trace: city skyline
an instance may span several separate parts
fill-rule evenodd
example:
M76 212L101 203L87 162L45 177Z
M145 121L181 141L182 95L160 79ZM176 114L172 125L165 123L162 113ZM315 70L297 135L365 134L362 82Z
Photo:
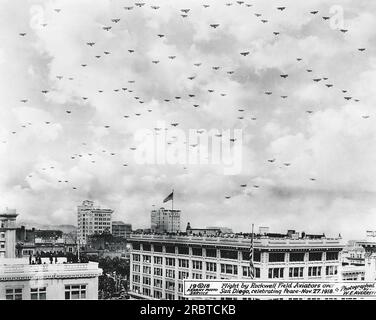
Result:
M99 206L114 209L114 219L130 222L135 230L149 225L152 206L170 208L170 204L163 205L162 200L174 189L176 209L181 210L182 228L189 222L194 227L215 225L228 227L239 232L250 232L251 223L278 231L292 229L335 236L339 233L346 239L362 239L376 224L376 169L374 165L376 133L374 103L376 32L376 3L368 0L312 0L303 2L287 0L270 3L259 0L238 4L207 0L208 8L195 1L165 0L156 10L150 0L138 8L132 1L109 0L19 1L5 0L0 6L0 84L2 91L0 98L0 208L16 208L22 219L50 224L72 224L76 222L77 206L85 199L93 199ZM218 130L217 139L226 130L242 132L241 172L231 175L223 174L224 164L139 164L135 157L140 144L134 135L141 130L170 131L175 128L188 135L189 130ZM186 144L188 154L201 147L190 142ZM168 130L158 127L164 122ZM166 146L174 145L174 141L167 141Z
M212 235L213 229L219 229L229 230L229 233L234 235L245 234L251 234L251 230L242 231L238 230L232 231L232 229L227 226L215 224L209 225L200 225L200 224L192 226L189 221L187 222L181 222L180 210L178 209L173 211L179 214L177 225L180 226L178 230L171 231L167 230L159 230L154 230L156 221L154 215L152 214L160 211L168 212L172 210L161 207L158 209L153 208L150 212L151 214L149 224L142 225L138 228L132 228L131 220L126 222L117 220L111 217L110 221L112 225L117 224L121 224L125 226L130 226L132 232L137 232L141 230L147 230L151 233L161 234L166 233L173 233L171 234L180 233L185 234L188 227L201 231L205 229L209 231L208 235ZM303 233L309 235L322 235L327 238L335 238L339 237L348 242L366 239L366 233L373 233L376 231L366 230L362 236L356 239L345 237L342 235L340 231L335 234L325 234L325 232L319 232L315 233L309 232L309 229L300 230L296 230L293 226L286 229L272 229L268 226L262 224L255 227L254 234L258 235L262 235L266 233L276 234L289 236L289 232L295 232L301 237ZM59 227L70 228L75 228L75 233L79 233L80 228L77 222L70 224L58 225L43 224L37 221L23 220L21 216L16 224L19 228L26 225L37 229L41 227L50 230L49 227L53 227L57 230L60 230ZM79 209L85 206L85 203L90 202L94 210L100 212L111 212L110 216L114 213L112 209L99 206L92 200L85 200L76 207L76 213L78 217L80 216ZM17 212L17 210L7 208L3 213L12 212ZM102 232L95 232L92 234L99 234L109 232L103 229ZM165 228L169 228L171 222L166 222ZM224 236L227 232L225 231L220 231ZM64 231L67 233L71 233L71 231Z

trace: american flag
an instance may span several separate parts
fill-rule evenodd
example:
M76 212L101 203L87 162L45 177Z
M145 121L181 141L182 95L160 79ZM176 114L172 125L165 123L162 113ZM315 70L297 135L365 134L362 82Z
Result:
M251 243L249 257L250 262L249 263L249 275L251 279L254 279L255 275L254 258L254 240L253 223L252 226L252 230Z

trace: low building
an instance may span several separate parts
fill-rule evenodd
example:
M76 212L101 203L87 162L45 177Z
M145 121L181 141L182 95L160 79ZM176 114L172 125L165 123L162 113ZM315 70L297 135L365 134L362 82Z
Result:
M186 229L186 234L189 235L208 236L217 236L221 234L231 234L233 233L231 229L230 228L218 227L195 228L192 228L190 224L188 221Z
M121 221L113 221L112 224L112 234L114 237L127 238L132 231L132 226L131 224L127 224Z
M127 240L123 238L119 237L116 237L111 234L102 234L100 235L91 235L87 237L87 242L86 249L89 250L104 250L112 252L126 252L127 250Z
M149 234L132 234L129 240L131 244L131 255L130 288L133 295L143 299L183 299L183 279L249 279L249 250L251 243L251 235L235 234L231 237L221 236L165 235ZM310 236L306 235L297 238L294 233L293 237L286 234L262 235L255 235L254 244L254 255L255 277L259 279L324 280L338 280L341 276L341 259L340 254L344 246L342 238L329 238L314 235Z
M85 263L74 263L70 264L66 263L47 264L29 264L27 259L0 259L0 300L71 300L75 299L98 300L98 277L102 274L102 270L98 268L98 263L93 262Z
M77 250L77 246L76 241L71 234L63 234L63 232L59 230L37 230L33 228L29 230L22 226L16 229L16 251L17 257L26 257L30 255L40 254L43 255L47 253L53 252L62 256L68 253L75 253Z

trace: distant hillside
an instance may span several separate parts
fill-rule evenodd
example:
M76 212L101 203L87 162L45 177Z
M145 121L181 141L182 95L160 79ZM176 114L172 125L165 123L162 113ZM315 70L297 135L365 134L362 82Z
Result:
M60 225L50 225L42 224L31 221L24 221L20 220L17 224L18 227L25 226L25 228L29 229L36 228L34 229L49 230L60 230L64 233L75 233L77 228L73 225L64 225L66 224Z

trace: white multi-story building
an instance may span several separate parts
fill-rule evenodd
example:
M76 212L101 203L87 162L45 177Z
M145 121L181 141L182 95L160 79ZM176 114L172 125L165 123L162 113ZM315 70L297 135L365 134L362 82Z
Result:
M347 281L353 280L356 281L365 281L365 249L361 246L355 241L349 241L347 245L343 250L341 255L342 259L342 280Z
M183 299L183 279L249 279L249 250L251 243L251 239L242 235L235 235L231 237L167 235L143 234L134 234L130 235L131 253L130 288L134 295L148 299ZM255 278L262 279L327 280L339 280L341 272L340 253L344 246L341 238L331 239L323 237L310 238L309 236L299 237L294 236L276 237L265 235L258 235L254 241L254 254Z
M98 268L98 263L93 262L85 263L63 263L29 264L28 259L23 258L15 259L9 259L0 259L0 300L73 300L77 299L94 300L98 300L98 277L102 274L102 270Z
M365 264L365 250L362 246L358 246L357 244L354 245L345 247L342 253L342 263L345 265L364 266Z
M16 227L15 223L17 214L15 209L6 209L5 213L0 214L0 258L15 258L16 232L15 234Z
M87 236L95 234L101 234L105 232L112 233L112 215L114 211L111 209L104 209L94 205L94 201L85 200L82 204L78 206L77 215L78 223L77 236L77 240L80 245L87 245Z
M374 231L368 230L370 231L366 231L366 239L364 240L358 241L355 243L359 246L363 247L365 251L364 256L365 279L367 281L372 281L372 282L376 280L376 231Z
M1 225L0 234L4 234L5 243L4 250L0 252L0 300L62 300L83 299L98 300L98 277L102 274L102 270L98 268L98 263L93 262L85 263L66 263L66 259L63 261L56 261L50 264L49 259L45 259L39 264L34 264L27 258L14 258L15 254L15 223L16 215L15 210L9 211L5 214L0 215L0 219Z
M162 233L166 232L169 233L175 233L180 231L180 220L181 210L171 210L163 208L159 208L161 209L151 211L151 232Z

